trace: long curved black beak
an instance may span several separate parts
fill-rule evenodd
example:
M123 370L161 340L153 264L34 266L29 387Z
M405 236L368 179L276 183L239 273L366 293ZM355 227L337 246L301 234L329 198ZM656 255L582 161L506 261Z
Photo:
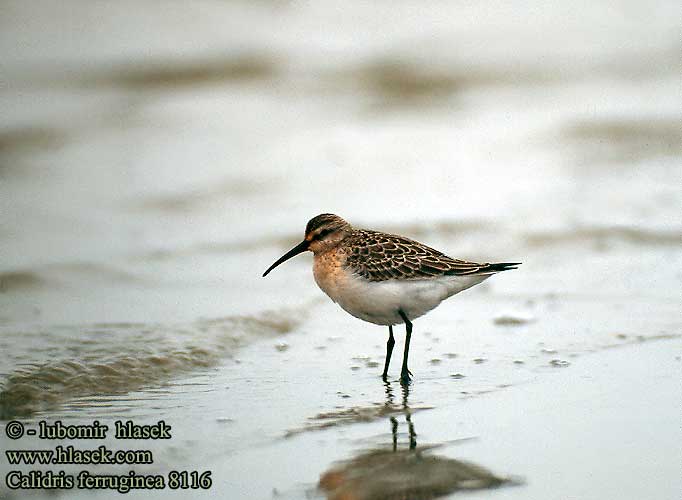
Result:
M262 276L264 277L273 269L284 262L297 255L307 250L309 246L310 242L306 240L304 240L289 251L281 257L275 262L264 272Z

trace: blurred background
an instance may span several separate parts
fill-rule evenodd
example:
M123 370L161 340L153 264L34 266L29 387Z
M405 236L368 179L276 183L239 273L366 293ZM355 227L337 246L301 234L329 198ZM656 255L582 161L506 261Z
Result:
M533 338L560 345L564 338L588 351L618 339L679 334L679 292L682 279L682 127L680 15L678 2L615 0L599 2L401 1L350 2L244 1L3 1L0 10L0 320L3 332L0 368L5 386L5 416L17 412L10 386L25 365L76 360L94 378L100 364L127 372L131 365L116 365L124 355L140 372L134 381L121 378L86 389L78 383L58 387L79 397L126 393L173 377L174 369L154 373L137 353L154 345L153 356L168 356L184 373L219 362L233 350L225 342L196 340L196 332L222 333L237 343L264 330L270 336L293 330L312 307L324 312L332 331L375 331L325 304L311 278L309 257L298 257L263 280L261 272L302 237L306 221L321 212L337 213L355 225L408 235L460 258L484 261L523 261L523 268L466 293L543 319L543 311L564 311L536 324ZM45 385L35 384L27 414L46 409ZM136 416L148 413L148 395L124 403ZM478 322L498 311L479 306ZM276 321L262 311L289 310ZM241 318L239 339L235 340L235 317ZM383 330L370 343L384 343Z
M0 21L0 186L2 254L0 261L1 321L132 319L143 300L143 319L195 316L193 307L219 314L232 307L217 298L224 289L260 287L259 271L302 233L306 220L321 212L336 212L356 225L405 232L462 257L524 261L530 248L544 247L550 260L568 243L582 250L628 244L633 262L680 239L682 206L679 13L675 2L426 2L126 2L24 2L4 1ZM190 288L202 288L197 299L162 297L169 286L174 297ZM162 292L130 298L151 286ZM553 283L534 280L533 287L552 288ZM59 304L50 306L54 289L59 288Z
M212 314L232 307L214 297L224 288L260 286L258 274L280 250L300 236L307 220L320 212L336 212L356 225L406 232L436 244L446 237L451 254L480 259L523 260L529 247L552 247L546 258L560 254L563 242L585 249L630 243L634 261L653 248L680 242L681 121L678 5L673 2L487 3L451 2L129 2L3 2L1 21L0 165L2 322L51 317L60 320L129 319L141 305L128 294L147 287L174 288L172 296L189 287L205 287L196 303L144 293L143 318L196 315L187 309L209 307ZM51 308L50 290L60 287L60 304ZM91 291L102 286L106 299ZM547 281L532 286L553 288Z

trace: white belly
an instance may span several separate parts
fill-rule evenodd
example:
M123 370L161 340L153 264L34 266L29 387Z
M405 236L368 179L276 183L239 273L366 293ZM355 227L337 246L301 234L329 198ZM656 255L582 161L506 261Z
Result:
M392 325L404 323L398 312L401 309L410 320L414 320L437 306L445 299L486 279L490 275L458 276L448 276L425 280L397 280L393 279L379 282L371 282L340 269L332 276L315 272L315 278L318 285L329 297L351 315L371 323L382 325Z

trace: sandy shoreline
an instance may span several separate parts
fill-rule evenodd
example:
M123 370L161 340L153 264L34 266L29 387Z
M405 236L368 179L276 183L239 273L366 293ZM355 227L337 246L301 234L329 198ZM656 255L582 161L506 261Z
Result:
M358 404L330 405L328 379L318 382L322 397L315 401L315 387L302 388L301 370L307 369L287 362L278 373L261 378L231 378L233 384L244 384L244 394L250 393L251 405L240 399L225 399L217 403L230 418L216 417L215 408L196 412L190 422L171 418L178 439L202 446L183 458L168 453L172 445L165 443L156 448L161 460L145 473L183 465L198 470L211 470L214 482L211 490L193 492L197 496L231 499L299 498L326 498L316 489L317 481L340 461L362 456L370 450L388 450L394 438L399 453L407 453L412 438L420 449L436 446L426 453L442 461L461 460L488 469L494 476L512 479L515 484L484 491L459 491L452 498L638 499L645 498L673 498L682 487L678 469L680 448L679 409L674 395L679 393L680 338L674 338L624 345L580 356L565 368L538 368L532 378L516 385L469 397L447 387L448 377L417 379L406 396L397 383L390 383L388 391L370 369L350 373L344 363L331 370L351 391L349 399ZM302 415L314 408L342 415L350 408L367 410L318 431L312 426L287 438L287 431L306 422ZM266 357L272 346L266 340L246 349L233 371L245 374L257 359ZM143 498L183 497L182 491L131 491L126 497ZM119 498L119 492L98 492L97 498ZM94 493L73 490L67 496L90 496ZM222 398L236 394L228 388ZM198 437L197 425L204 428ZM352 498L364 499L360 492ZM206 445L212 438L216 446ZM139 474L146 469L135 467Z
M679 339L613 349L581 357L571 369L549 375L538 382L467 402L460 417L464 430L480 438L463 444L456 451L457 456L485 464L498 472L508 472L526 479L523 487L495 491L495 498L571 498L582 499L615 498L630 499L653 498L674 498L682 489L678 467L681 447L680 412L678 403L680 359L678 355L682 343ZM430 424L437 428L438 418ZM424 415L425 425L431 417ZM471 498L483 498L482 493Z
M679 409L673 396L679 392L678 376L680 363L675 354L682 345L678 338L610 349L580 357L571 367L540 376L534 381L470 399L438 398L435 409L410 412L420 446L457 442L437 452L484 466L496 474L520 479L524 484L480 493L458 493L454 498L620 498L673 498L682 487L677 468L680 450ZM382 416L372 423L359 423L301 435L275 444L267 449L252 450L234 456L216 466L226 475L225 498L263 498L274 488L286 498L301 498L300 484L310 487L331 461L348 458L374 442L389 444L389 416ZM408 447L407 423L399 411L399 449ZM279 466L259 476L259 459L267 457ZM428 381L423 381L411 393L427 390ZM341 456L331 450L338 441ZM276 457L287 458L281 463Z
M151 450L153 464L85 467L91 473L168 474L172 470L213 471L212 488L192 495L233 500L316 498L316 482L324 476L331 500L377 500L375 476L400 489L402 479L440 471L437 480L417 485L423 497L460 488L503 486L452 496L547 499L672 498L680 495L679 379L682 200L679 194L680 137L678 8L669 2L584 2L578 6L529 0L512 4L418 2L200 2L160 8L158 2L26 2L7 0L0 21L2 71L0 109L0 431L14 417L31 427L43 420L82 424L129 419L140 425L164 420L173 427L170 441L102 441L108 448ZM301 239L306 220L325 212L337 213L355 226L406 235L457 258L481 262L524 262L521 267L467 290L415 321L410 360L415 379L408 392L399 387L395 353L388 385L380 381L387 330L347 316L314 285L310 256L299 256L262 279L265 268ZM27 436L15 441L0 433L1 450L53 449L56 444ZM187 491L164 490L126 493L133 498L186 498ZM69 490L62 497L121 499L120 492ZM23 499L29 491L10 492L0 481L0 495ZM422 469L409 466L420 453L432 466ZM12 467L0 451L0 479ZM76 474L84 465L57 467ZM397 328L396 341L401 346L405 330Z

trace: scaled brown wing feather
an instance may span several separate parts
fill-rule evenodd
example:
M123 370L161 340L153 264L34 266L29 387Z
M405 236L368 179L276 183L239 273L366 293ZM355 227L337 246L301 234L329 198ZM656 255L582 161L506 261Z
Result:
M454 259L438 251L411 239L396 235L366 230L357 230L350 236L351 240L347 242L348 253L345 265L355 273L370 281L383 281L391 279L425 279L447 275L466 275L486 272L487 264L481 264Z

